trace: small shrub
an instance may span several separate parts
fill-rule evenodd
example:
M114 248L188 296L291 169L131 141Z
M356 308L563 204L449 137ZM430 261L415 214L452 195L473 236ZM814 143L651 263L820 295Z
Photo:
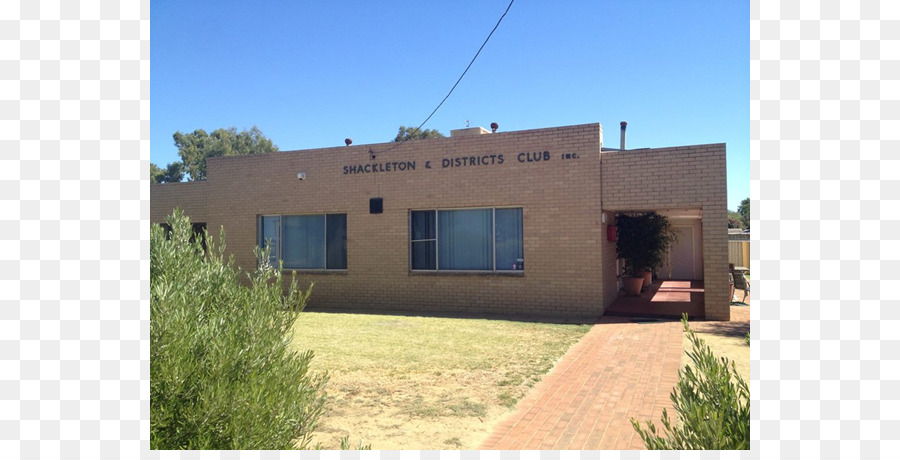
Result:
M360 440L355 448L351 447L350 440L349 436L344 436L339 440L340 444L338 450L372 450L371 444L363 444L362 440ZM314 450L331 450L325 448L321 443L317 443L314 448Z
M750 332L748 331L745 338L746 342L746 343L749 347L750 343Z
M206 249L197 241L191 241L192 234L190 220L177 211L166 220L171 231L168 236L162 226L154 226L151 233L150 417L150 449L282 449L305 448L325 403L324 387L327 376L310 373L308 366L313 352L298 353L289 347L292 323L305 305L311 290L302 293L293 281L288 292L284 293L280 271L264 265L251 274L248 285L241 285L239 278L243 275L225 255L225 236L223 230L216 245L205 233Z
M365 444L360 440L355 448L351 448L351 445L349 440L349 436L346 436L340 439L340 450L371 450L371 444Z
M443 443L457 449L461 448L462 446L461 440L457 437L453 437L451 438L445 439Z
M653 422L647 421L647 430L642 429L638 421L632 418L632 424L648 448L652 450L694 450L698 449L721 450L748 450L750 446L750 401L748 384L737 374L733 363L724 358L717 359L709 347L690 329L685 315L682 320L685 330L692 345L692 351L688 353L694 368L687 366L679 371L679 381L671 395L674 407L681 421L676 427L672 422L664 408L661 422L665 430L666 437L659 436Z

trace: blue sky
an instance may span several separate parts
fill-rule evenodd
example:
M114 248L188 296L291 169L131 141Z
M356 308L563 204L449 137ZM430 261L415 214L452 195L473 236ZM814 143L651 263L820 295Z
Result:
M400 125L418 126L447 93L507 6L508 0L425 2L391 0L379 2L176 1L156 0L151 5L151 161L160 166L179 159L171 137L177 131L258 126L282 151L342 145L348 136L357 144L391 141ZM557 2L517 0L460 85L424 128L448 132L466 125L487 127L494 121L505 131L599 122L604 126L606 146L619 147L619 121L628 120L628 148L655 147L725 142L728 148L728 209L736 210L740 200L749 196L749 6L747 2L583 1Z

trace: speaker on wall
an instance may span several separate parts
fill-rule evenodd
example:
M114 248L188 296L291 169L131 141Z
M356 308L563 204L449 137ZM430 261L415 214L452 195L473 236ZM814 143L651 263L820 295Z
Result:
M370 198L369 206L371 214L379 214L383 212L383 198L379 197L377 198Z

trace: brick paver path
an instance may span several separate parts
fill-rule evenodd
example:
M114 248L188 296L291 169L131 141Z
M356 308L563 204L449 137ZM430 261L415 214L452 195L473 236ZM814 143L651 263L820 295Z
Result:
M659 418L664 407L674 416L669 395L677 380L677 372L681 363L683 328L679 321L637 323L628 318L603 317L560 361L551 372L520 402L516 411L497 425L480 449L550 450L643 449L643 443L632 427L629 418L634 417L644 423L650 419L660 428Z

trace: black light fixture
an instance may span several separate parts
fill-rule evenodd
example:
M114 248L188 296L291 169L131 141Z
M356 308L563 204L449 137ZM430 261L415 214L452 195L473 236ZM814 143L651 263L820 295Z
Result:
M370 214L379 214L383 213L383 198L379 197L375 198L370 198L369 206L370 210Z

